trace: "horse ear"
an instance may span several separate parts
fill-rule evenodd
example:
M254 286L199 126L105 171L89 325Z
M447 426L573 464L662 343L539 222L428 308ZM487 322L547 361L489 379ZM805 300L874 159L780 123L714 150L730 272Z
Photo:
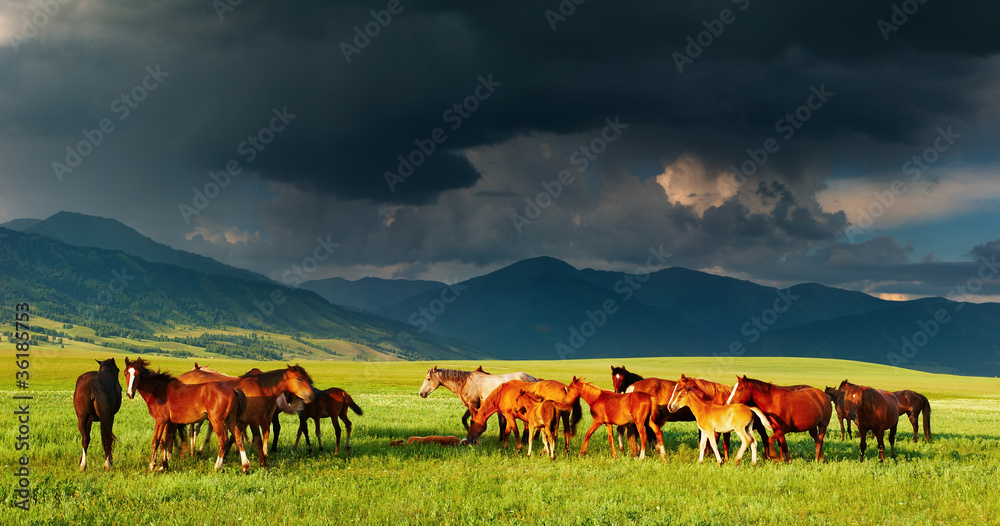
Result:
M682 376L681 374L680 380L686 380L686 376L682 373Z
M436 373L438 369L438 367L436 364L434 367L433 365L432 371Z

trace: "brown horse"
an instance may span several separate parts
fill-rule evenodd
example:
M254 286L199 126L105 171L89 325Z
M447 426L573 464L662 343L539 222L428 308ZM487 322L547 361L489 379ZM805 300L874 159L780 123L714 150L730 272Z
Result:
M858 427L858 433L861 438L860 445L860 461L864 461L867 435L870 430L876 438L881 462L885 461L884 448L884 433L888 428L891 454L894 458L894 445L899 416L898 411L898 402L893 394L887 391L873 389L869 387L852 385L846 388L844 392L844 398L849 411L848 418L855 421Z
M740 376L727 403L753 404L760 409L767 417L775 433L769 438L770 451L777 452L774 448L775 440L780 444L782 458L786 461L791 460L784 434L790 432L798 432L807 431L816 443L816 461L825 461L822 452L822 447L832 411L831 403L827 395L821 390L806 386L783 387L750 378Z
M480 435L485 431L487 419L495 413L500 413L505 417L506 428L502 434L501 442L505 447L511 431L519 438L515 419L525 420L524 415L517 412L516 399L521 389L558 403L564 410L559 410L559 415L563 420L564 428L565 448L568 452L570 437L575 436L576 427L582 416L582 407L579 401L579 393L554 380L547 380L527 382L516 380L511 380L503 384L490 394L474 414L467 433L466 442L477 443ZM521 449L522 444L520 439L517 439L517 449Z
M647 441L645 422L652 426L657 442L657 447L662 460L666 458L662 434L654 419L658 405L649 394L638 392L621 394L605 391L593 384L574 377L568 388L575 391L588 403L594 421L585 435L580 453L581 458L586 454L589 439L595 430L602 425L607 425L608 438L613 459L616 455L611 425L621 426L635 423L640 439L640 449L639 458L644 460Z
M741 445L734 462L737 466L744 455L749 442L752 452L752 463L757 464L757 442L752 433L755 414L765 427L770 430L766 416L757 408L739 404L724 405L705 401L710 397L691 382L678 383L668 405L674 410L686 406L690 407L696 418L701 434L699 464L703 463L706 444L710 435L714 437L721 433L736 432L741 440ZM710 444L720 466L722 465L723 459L719 452L717 442L713 439Z
M686 407L680 409L676 412L672 412L667 409L668 403L675 385L675 381L656 378L645 378L629 371L624 366L620 367L611 366L612 377L614 392L621 394L628 392L642 392L651 396L656 403L658 408L654 417L655 425L661 427L667 422L688 421L696 421L693 413ZM631 450L637 431L630 426L619 427L619 448L624 450L622 436L627 430ZM652 427L647 426L646 431L648 437L653 431ZM728 459L728 442L726 442L725 448Z
M557 431L559 422L558 417L560 411L555 402L525 391L521 389L515 401L516 411L525 417L526 423L525 429L526 433L532 433L537 430L541 431L543 446L551 461L555 459L554 442L554 436ZM527 456L530 458L532 452L533 436L530 434ZM562 411L569 410L569 406L563 405Z
M122 389L118 379L119 370L113 358L98 362L100 370L86 372L79 376L76 383L73 400L82 442L82 457L80 463L80 472L85 471L87 463L87 451L90 441L91 426L93 422L100 422L102 444L105 456L104 468L109 471L113 464L112 445L117 439L113 433L114 417L120 408L122 400Z
M851 427L852 420L848 418L848 411L842 390L826 386L825 392L830 399L834 404L838 420L840 424L842 435L842 440L845 440L845 430L844 421L846 420L847 424L846 429L846 438L853 438Z
M931 407L928 399L923 395L911 390L892 391L898 402L897 410L900 416L907 415L914 432L913 439L914 443L918 442L918 430L919 418L922 413L923 417L924 437L927 442L932 442L931 426L930 419ZM846 379L839 385L839 390L844 391L846 388L857 385L851 383Z
M138 391L147 404L148 409L155 422L149 471L155 470L157 449L163 445L162 470L167 471L176 426L200 421L207 416L216 432L219 442L219 455L215 464L216 471L221 469L226 448L227 430L233 435L241 456L242 472L249 472L250 466L243 445L243 436L236 422L247 406L247 399L243 392L225 383L215 382L196 385L181 384L170 373L148 370L149 362L143 359L133 361L125 358L127 395L131 400Z
M321 419L329 417L334 428L336 438L334 455L338 455L341 438L341 429L338 423L338 418L343 421L346 429L346 438L345 449L349 452L351 448L350 441L352 429L352 423L348 417L348 408L360 416L364 413L348 393L342 389L333 387L321 391L317 391L316 398L313 402L306 404L299 414L299 425L297 435L293 447L297 447L300 438L304 433L308 452L312 453L312 447L309 440L308 421L312 418L315 422L315 431L319 451L323 450L320 427Z
M460 400L466 408L466 412L462 418L464 429L469 430L468 419L476 412L482 403L494 390L507 381L516 380L531 382L537 381L534 377L522 372L518 372L501 375L493 375L484 371L480 365L475 371L467 371L448 369L439 369L436 365L429 370L418 392L419 397L425 398L440 386L444 386L458 396ZM502 413L499 417L499 423L501 434L506 427ZM507 437L501 437L505 442Z

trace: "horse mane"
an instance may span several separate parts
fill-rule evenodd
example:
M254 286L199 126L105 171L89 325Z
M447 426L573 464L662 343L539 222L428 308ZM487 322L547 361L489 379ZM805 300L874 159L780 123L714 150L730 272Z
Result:
M134 365L138 365L142 372L141 374L155 381L164 382L164 383L176 380L176 378L170 373L166 371L158 370L154 372L149 367L151 363L143 358L140 358L132 363Z
M582 387L589 390L596 391L598 397L602 393L603 389L598 386L597 385L582 379L577 379L577 383Z
M841 391L843 391L850 387L856 387L859 385L851 383L846 379L845 380L841 382L841 383L837 389Z
M876 402L881 396L874 388L862 388L861 401L859 405L859 411L863 410L868 411L874 411Z
M732 387L719 383L699 378L687 377L700 390L707 396L713 398L719 395L720 392L727 397L732 393Z
M261 388L268 388L276 386L284 377L286 369L276 369L276 370L265 372L254 372L253 370L239 377L240 379L253 378L257 380Z
M464 382L476 371L466 371L450 369L437 369L436 373L437 373L442 381L447 381L454 380Z
M759 380L744 377L740 383L749 390L758 392L764 394L769 394L771 389L774 385L770 383Z
M231 376L229 375L213 369L206 366L199 366L196 362L193 370L196 370L212 374L215 374L223 376Z
M499 411L499 404L503 390L501 386L488 395L482 402L479 408L476 412L476 415L486 415L486 418Z

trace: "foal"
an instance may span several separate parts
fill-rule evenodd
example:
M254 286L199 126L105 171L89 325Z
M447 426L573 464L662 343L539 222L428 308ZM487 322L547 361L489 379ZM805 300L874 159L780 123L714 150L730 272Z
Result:
M558 419L560 412L572 410L570 404L560 404L524 390L520 390L519 394L515 400L515 411L523 416L526 422L526 433L530 433L527 456L531 457L533 440L536 429L541 431L543 446L552 461L555 457L554 448L555 435L558 427ZM560 409L557 405L565 406Z
M336 439L334 455L339 453L341 434L341 429L337 422L338 418L343 421L347 432L345 448L349 453L351 447L350 442L352 423L348 417L348 407L358 415L362 415L363 411L345 390L334 387L321 391L317 391L315 401L305 404L304 408L299 414L299 426L294 446L296 449L300 438L304 433L308 452L312 453L312 447L309 441L308 422L310 418L315 420L315 430L319 450L323 451L320 427L321 419L329 417L334 428Z
M668 405L668 410L674 411L686 406L690 408L695 417L701 433L699 464L703 463L706 442L710 442L720 467L723 461L715 439L709 441L709 437L715 437L717 433L725 433L735 431L742 441L741 446L733 462L738 465L744 454L749 442L752 452L752 463L757 464L757 442L752 433L755 414L767 431L773 431L764 414L757 408L739 404L723 405L705 402L701 390L693 386L675 388Z

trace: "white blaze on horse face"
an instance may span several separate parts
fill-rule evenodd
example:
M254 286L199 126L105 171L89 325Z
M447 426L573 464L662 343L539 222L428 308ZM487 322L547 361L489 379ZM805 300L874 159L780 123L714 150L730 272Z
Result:
M676 411L675 404L675 399L677 391L677 383L675 383L671 396L668 400L667 409L671 411Z
M732 404L738 387L739 386L739 382L737 382L734 386L729 397L728 396L726 404Z
M127 389L126 394L131 398L135 395L134 387L136 375L137 375L135 367L129 367L126 372L127 380Z

